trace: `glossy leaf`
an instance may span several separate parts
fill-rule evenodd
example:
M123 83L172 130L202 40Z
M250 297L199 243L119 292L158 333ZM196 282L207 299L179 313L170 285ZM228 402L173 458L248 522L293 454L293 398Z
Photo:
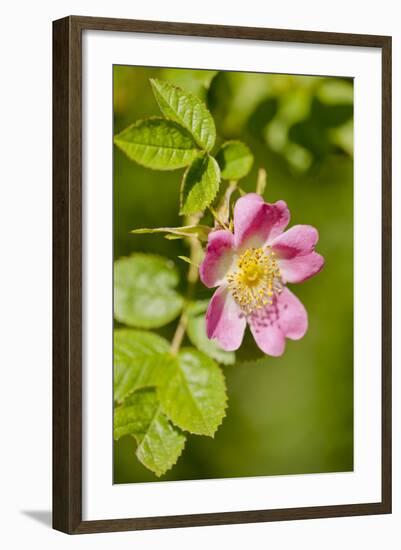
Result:
M216 132L214 121L211 115L203 102L197 97L191 93L185 91L169 82L156 79L151 79L152 88L159 106L163 114L169 119L183 126L192 135L198 146L207 151L211 150L215 142Z
M221 176L223 179L234 180L238 180L246 176L251 169L253 162L253 156L249 148L243 143L239 141L228 141L223 144L216 156L216 159L219 165L221 172Z
M196 158L186 171L184 175L181 190L181 205L180 214L185 215L192 215L204 211L213 201L218 191L220 182L220 172L219 167L215 159L206 154Z
M189 132L173 121L160 118L150 118L145 120L141 120L130 126L114 137L114 143L131 159L139 164L152 169L161 170L172 170L184 167L189 165L199 152L199 150L194 139Z
M154 385L157 378L157 370L165 354L169 352L170 345L165 339L153 333L129 329L116 329L114 332L114 401L121 401L136 390L142 388Z
M138 443L136 454L141 463L160 477L175 464L185 445L185 436L171 424L162 411L154 389L148 389L136 392L119 407L115 408L114 419L114 436L116 440L125 435L133 435Z
M227 403L225 381L221 370L214 360L200 352L191 348L184 348L175 357L171 357L159 372L160 378L158 388L158 394L163 410L173 423L182 429L196 434L213 436L224 417Z
M114 263L114 313L116 320L122 323L139 328L156 328L164 325L171 321L180 313L183 303L183 298L174 290L178 283L178 274L173 262L159 256L137 253L130 256L121 258Z

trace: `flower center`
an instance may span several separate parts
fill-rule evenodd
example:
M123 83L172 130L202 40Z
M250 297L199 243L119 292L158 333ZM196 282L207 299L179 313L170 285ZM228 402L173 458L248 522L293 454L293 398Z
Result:
M228 285L234 299L239 304L241 308L247 315L258 309L263 308L272 304L275 291L280 293L282 288L281 284L280 273L277 260L273 251L268 247L266 248L251 248L245 251L238 259L236 269L227 276Z

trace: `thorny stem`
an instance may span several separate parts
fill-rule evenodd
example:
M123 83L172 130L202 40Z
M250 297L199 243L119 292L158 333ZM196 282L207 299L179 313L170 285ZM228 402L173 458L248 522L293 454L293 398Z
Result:
M173 355L177 354L180 348L185 335L188 321L187 308L193 294L196 283L198 279L198 265L201 259L202 249L200 242L197 238L188 238L187 241L190 248L190 259L191 263L187 275L187 287L185 304L172 340L170 350ZM198 224L201 216L197 215L188 220L188 225L194 225Z

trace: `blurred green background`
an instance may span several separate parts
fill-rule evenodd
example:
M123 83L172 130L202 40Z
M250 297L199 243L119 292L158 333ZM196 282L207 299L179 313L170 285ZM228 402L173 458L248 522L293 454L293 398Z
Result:
M168 80L196 94L206 102L215 119L220 143L225 139L238 138L247 143L256 157L252 172L240 184L247 191L254 191L258 168L265 168L268 176L265 198L270 203L282 198L287 202L292 216L290 225L304 223L316 226L321 234L317 249L326 259L325 268L318 276L300 285L289 285L308 309L309 331L300 342L287 341L286 353L280 358L265 357L256 361L247 360L224 368L228 388L229 404L227 415L214 438L189 435L186 447L178 462L161 480L175 480L348 471L353 469L353 83L350 79L286 75L114 66L114 135L138 119L160 114L148 79L155 77ZM183 241L168 241L160 235L130 235L133 228L181 225L182 221L178 215L179 190L182 171L158 172L143 168L128 159L115 146L114 151L114 253L115 259L135 251L157 253L173 259L188 253ZM135 456L134 438L125 437L114 443L114 483L157 481L156 476L139 463ZM158 332L169 338L174 334L175 322ZM211 291L199 285L197 296L202 299L211 296ZM176 259L183 281L188 265Z

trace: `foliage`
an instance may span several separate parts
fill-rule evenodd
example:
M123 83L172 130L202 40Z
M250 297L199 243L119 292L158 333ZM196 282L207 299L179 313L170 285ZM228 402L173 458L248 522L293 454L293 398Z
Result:
M174 290L178 283L178 273L173 263L167 259L153 255L134 254L127 258L121 258L115 262L114 271L114 317L120 322L132 326L142 328L156 328L164 325L173 320L181 311L183 304L183 298Z
M153 78L151 82L156 99L161 110L165 117L177 123L188 130L195 140L200 148L209 151L212 149L216 138L216 131L214 121L210 113L207 109L203 102L191 93L185 92L178 87L166 82L161 81Z
M120 406L115 409L114 428L116 440L124 435L131 435L135 437L138 445L136 452L138 459L158 476L162 475L175 464L185 445L185 436L171 424L163 412L154 389L148 389L135 393Z
M312 172L332 152L341 152L353 156L353 87L351 79L292 75L269 75L226 72L218 72L212 80L207 93L208 103L221 135L228 139L234 139L250 132L262 144L281 156L288 164L291 170L298 174Z
M151 85L159 107L165 118L154 117L136 122L115 136L114 142L130 159L146 167L157 170L173 170L188 166L183 176L181 190L181 215L190 215L202 212L213 202L219 189L221 178L219 163L210 153L216 141L216 130L213 118L203 102L193 94L185 91L167 82L152 78ZM222 177L232 179L240 179L248 173L254 158L246 145L237 141L222 145L218 157L227 175Z
M233 140L224 143L217 154L216 159L220 167L222 178L229 180L238 180L246 176L249 172L253 163L253 156L248 147L242 142Z
M197 146L193 138L184 128L172 121L159 118L153 118L146 120L140 121L127 128L115 137L115 143L126 153L129 158L146 167L159 170L172 170L186 166L192 162L196 157L198 152Z
M116 439L130 434L137 442L137 458L159 477L175 464L185 445L185 432L213 437L225 415L227 400L225 378L218 362L231 365L235 359L234 353L225 352L207 338L204 324L205 302L191 302L177 292L178 272L170 260L155 255L136 253L116 260L114 271L114 314L116 321L136 329L116 328L114 336L114 389L115 409L114 434ZM137 234L165 233L167 238L183 238L199 242L207 240L211 226L197 223L218 196L222 178L239 180L249 172L254 159L248 147L238 140L221 144L216 159L211 153L216 141L216 130L213 118L203 102L197 97L166 81L151 79L151 87L164 118L154 117L136 122L115 136L115 144L132 160L143 166L156 170L174 170L186 166L181 185L180 214L196 222L178 227L142 228L131 231ZM171 344L159 335L139 329L159 328L171 322L182 312L175 337ZM190 264L188 275L188 295L197 277L197 264L201 247L191 244L191 258L180 257ZM180 348L185 331L196 349L190 347Z
M154 386L157 379L157 371L159 364L169 352L169 344L165 339L154 333L129 329L116 329L114 332L114 398L117 402L121 402L136 390L147 387Z
M224 216L222 206L229 185L234 183L234 194L255 178L254 153L259 165L267 147L285 160L296 171L305 173L334 148L352 154L352 110L348 83L344 81L335 89L321 79L305 81L282 77L283 89L267 88L257 76L205 71L191 71L197 75L185 80L185 71L177 71L173 80L182 84L181 88L170 82L173 70L160 70L163 80L153 77L142 94L152 89L156 101L146 98L149 118L143 119L143 112L132 115L119 130L137 118L142 119L115 134L115 145L130 160L151 170L164 171L155 194L155 203L170 202L172 185L163 187L177 176L174 170L180 170L181 185L175 184L181 207L174 206L183 218L181 227L175 218L162 219L165 227L152 227L155 221L149 213L145 228L138 227L134 217L129 218L132 240L147 234L163 234L167 238L164 258L148 253L135 253L125 257L117 250L115 268L114 396L115 400L114 435L120 442L136 440L136 457L152 473L160 477L175 465L188 441L213 451L227 407L226 372L237 372L237 367L223 371L221 365L232 365L239 359L247 362L254 381L268 364L264 356L247 344L236 354L222 350L206 336L204 320L207 301L189 276L201 259L201 249L213 224L219 224ZM188 256L180 256L170 239L181 239L189 248ZM230 387L230 416L233 396L241 393L240 383L238 388ZM181 326L183 334L179 347L174 345L175 335ZM159 250L145 235L146 243L141 249ZM174 254L190 265L171 262ZM234 445L226 452L235 463ZM178 275L188 268L188 281ZM123 183L128 190L132 182L126 176ZM252 385L255 394L260 391L256 381ZM133 98L116 98L122 101L134 103ZM155 116L154 107L159 107L162 115ZM146 186L146 169L140 172ZM149 172L155 180L161 172ZM253 397L246 406L252 408ZM291 387L291 379L284 382ZM246 140L252 148L239 139ZM196 254L191 254L195 244ZM274 402L274 392L269 398Z
M207 154L197 157L189 167L185 173L182 181L181 196L181 204L180 213L184 215L193 215L206 209L213 201L217 194L219 188L220 178L220 172L219 167L215 159Z

